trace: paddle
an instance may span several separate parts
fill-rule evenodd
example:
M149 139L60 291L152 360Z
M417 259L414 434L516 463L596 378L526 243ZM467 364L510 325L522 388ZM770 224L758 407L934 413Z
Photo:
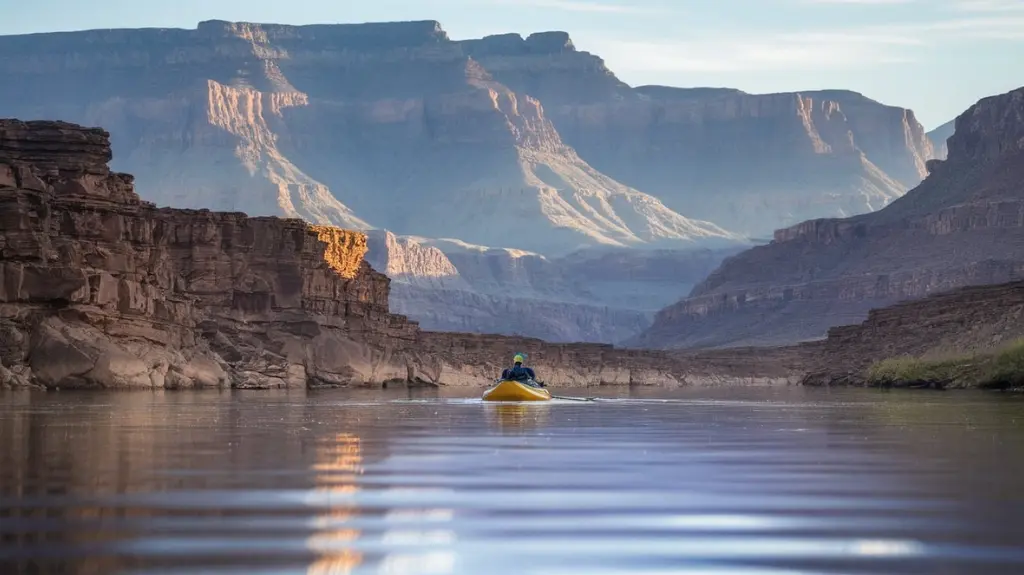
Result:
M551 395L552 399L589 402L597 401L599 399L592 397L577 397L561 396ZM537 382L542 388L546 388L546 384L539 381Z
M598 401L598 398L590 397L577 397L559 396L551 395L552 399L568 400L573 401L580 401L589 402Z

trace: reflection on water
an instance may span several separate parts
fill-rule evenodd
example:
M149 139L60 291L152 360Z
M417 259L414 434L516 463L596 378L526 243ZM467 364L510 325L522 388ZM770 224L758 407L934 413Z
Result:
M308 575L345 575L351 573L354 568L362 563L363 555L351 545L361 534L360 529L344 528L358 511L353 504L336 506L317 514L313 524L318 531L306 540L308 548L316 552L327 549L307 570ZM315 474L316 491L321 492L352 494L358 490L357 476L362 472L360 438L352 433L340 433L325 438L317 448L316 461L311 467Z
M0 574L229 573L333 575L371 573L399 575L429 574L908 573L1024 573L1024 501L1019 484L1024 465L1024 402L1013 396L800 389L754 390L608 391L609 401L485 404L476 399L403 391L3 394L0 404Z
M482 404L486 412L488 421L493 428L509 433L523 432L529 430L534 430L544 425L547 421L548 414L551 404L547 402L500 403L487 402Z

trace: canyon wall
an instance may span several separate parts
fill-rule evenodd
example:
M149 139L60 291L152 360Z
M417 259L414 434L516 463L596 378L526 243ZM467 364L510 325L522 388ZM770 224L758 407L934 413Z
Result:
M113 133L114 169L134 174L140 196L159 205L290 217L357 230L392 230L400 236L451 237L473 244L530 251L556 257L590 246L695 249L746 244L740 234L675 213L655 197L623 184L594 169L565 142L536 97L500 83L433 21L358 25L288 26L207 21L193 29L102 30L0 37L0 116L62 120L103 127ZM603 302L590 300L564 306L565 297L507 294L471 288L454 292L397 282L393 305L433 328L523 333L534 337L610 342L633 335L648 325L652 309L603 310ZM657 303L662 306L684 294L695 278L679 277L680 289ZM431 276L430 262L417 261L404 277ZM515 327L495 316L520 309ZM539 34L530 45L550 47L552 39ZM639 283L625 288L632 293L650 288Z
M245 212L257 216L282 216L358 230L388 230L402 238L454 238L469 245L536 254L568 269L553 274L585 289L523 291L488 287L484 281L440 287L430 260L408 259L392 293L392 305L429 328L515 333L548 339L614 342L633 337L650 324L653 312L685 295L699 278L687 271L702 251L751 246L774 230L810 218L853 215L880 209L920 180L934 149L910 110L883 105L853 92L831 91L757 95L730 89L631 87L618 79L599 57L577 49L566 32L511 34L454 42L435 21L303 26L207 21L192 29L98 30L0 37L0 116L62 120L103 127L113 133L113 169L134 174L142 199L171 207ZM465 278L508 261L443 242L435 244ZM642 249L644 261L664 260L681 274L640 280L628 258L600 255ZM399 242L387 257L402 259L395 251L414 248ZM614 280L594 281L594 274L616 276Z
M0 385L57 388L315 387L387 384L486 385L516 351L525 351L549 385L562 386L601 384L681 384L708 381L708 367L663 353L627 350L597 344L551 344L532 338L425 332L403 316L389 313L389 279L366 263L367 235L292 219L247 216L243 213L161 208L138 198L131 175L109 171L109 133L62 122L0 120L0 222L5 232L0 244ZM719 366L714 369L716 380L764 384L764 380ZM771 381L792 381L790 372Z
M808 356L808 375L802 380L807 385L865 384L867 370L874 362L903 356L947 358L973 352L987 352L1024 336L1024 281L961 288L871 311L862 323L835 327L829 330L827 338L816 347L816 353Z
M858 93L841 90L752 95L733 89L644 86L633 89L619 80L598 56L577 50L565 32L529 36L503 35L462 42L469 54L503 84L538 98L561 135L590 165L614 178L660 198L670 209L755 237L770 236L772 231L813 217L850 216L880 209L921 181L926 174L925 162L935 157L934 146L911 110L881 104Z
M708 347L759 344L781 344L824 337L830 327L862 321L870 309L967 285L1005 283L1024 276L1024 88L982 100L956 119L956 132L948 139L948 159L928 161L929 178L881 211L846 219L812 220L776 232L774 241L729 258L685 299L659 312L648 331L630 344L663 347Z
M593 169L564 142L535 97L500 84L434 22L351 25L295 26L207 21L192 30L161 29L107 30L0 37L0 73L8 80L0 91L0 110L6 116L64 120L107 127L115 137L115 168L135 174L144 198L165 206L227 210L244 209L254 215L280 215L357 229L377 227L407 235L436 236L443 231L468 242L552 253L570 251L581 245L695 245L706 241L732 243L740 238L712 224L689 219L665 207L657 198L622 184Z

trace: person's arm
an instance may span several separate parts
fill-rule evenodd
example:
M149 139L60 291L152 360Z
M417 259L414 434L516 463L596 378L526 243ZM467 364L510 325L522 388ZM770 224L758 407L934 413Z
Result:
M536 377L535 372L531 369L533 368L526 368L527 373L531 379L535 379Z

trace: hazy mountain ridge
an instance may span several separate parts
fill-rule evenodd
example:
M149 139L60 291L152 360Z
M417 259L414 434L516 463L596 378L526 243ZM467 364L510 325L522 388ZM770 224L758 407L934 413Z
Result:
M520 250L478 246L455 240L400 237L388 231L369 231L367 262L392 278L391 304L396 312L413 317L426 329L457 332L471 326L488 333L518 335L527 333L551 341L579 341L612 342L628 339L647 328L655 312L676 299L712 271L726 257L738 251L739 247L716 250L643 250L621 249L583 250L558 259Z

